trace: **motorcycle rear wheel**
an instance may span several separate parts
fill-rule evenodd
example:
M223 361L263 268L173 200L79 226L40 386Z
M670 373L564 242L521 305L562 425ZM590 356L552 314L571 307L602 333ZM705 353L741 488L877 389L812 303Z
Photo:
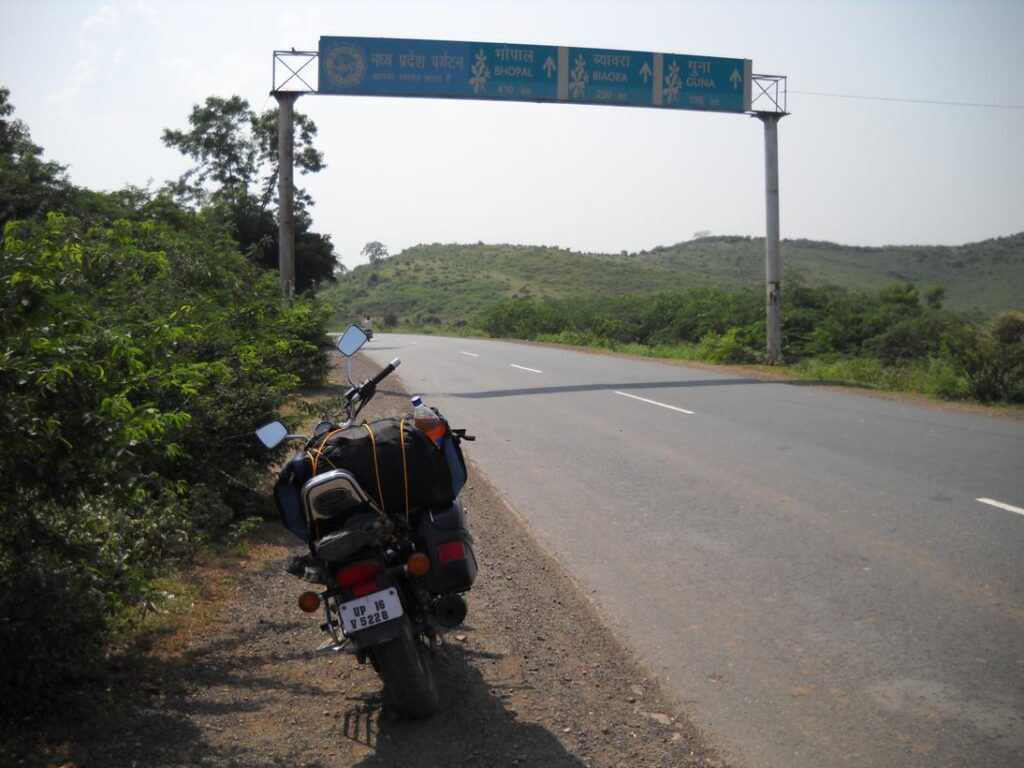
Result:
M432 654L423 642L407 631L399 637L372 648L377 670L384 684L384 698L403 716L415 719L424 719L433 715L439 707L439 689L434 675Z

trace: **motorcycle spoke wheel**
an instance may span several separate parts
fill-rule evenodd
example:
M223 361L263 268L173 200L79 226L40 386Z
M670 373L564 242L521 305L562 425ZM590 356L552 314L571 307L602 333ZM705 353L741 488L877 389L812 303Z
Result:
M384 699L406 718L423 719L430 717L437 711L439 704L439 691L433 668L433 655L423 642L408 633L403 633L400 637L374 647L372 651L378 672L384 684Z

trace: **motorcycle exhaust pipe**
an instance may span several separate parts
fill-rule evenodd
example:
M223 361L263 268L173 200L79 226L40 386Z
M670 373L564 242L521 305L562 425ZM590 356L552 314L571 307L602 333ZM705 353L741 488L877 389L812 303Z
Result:
M434 612L439 624L446 629L451 629L456 627L464 621L467 615L468 607L465 600L460 595L448 595L440 598L435 605Z

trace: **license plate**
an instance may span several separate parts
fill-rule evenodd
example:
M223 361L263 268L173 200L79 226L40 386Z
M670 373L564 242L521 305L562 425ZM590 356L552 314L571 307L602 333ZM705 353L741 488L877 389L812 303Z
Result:
M387 622L402 616L403 611L400 599L395 589L387 589L341 604L339 608L342 626L345 633L349 634Z

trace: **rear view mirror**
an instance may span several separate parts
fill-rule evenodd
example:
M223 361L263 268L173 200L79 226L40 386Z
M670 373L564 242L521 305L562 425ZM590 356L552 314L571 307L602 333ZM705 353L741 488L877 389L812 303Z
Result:
M350 325L339 339L337 347L343 356L350 357L360 350L368 340L365 332L358 325Z
M263 445L268 449L272 449L279 445L288 435L288 430L282 422L278 421L274 421L262 426L256 431L256 435Z

